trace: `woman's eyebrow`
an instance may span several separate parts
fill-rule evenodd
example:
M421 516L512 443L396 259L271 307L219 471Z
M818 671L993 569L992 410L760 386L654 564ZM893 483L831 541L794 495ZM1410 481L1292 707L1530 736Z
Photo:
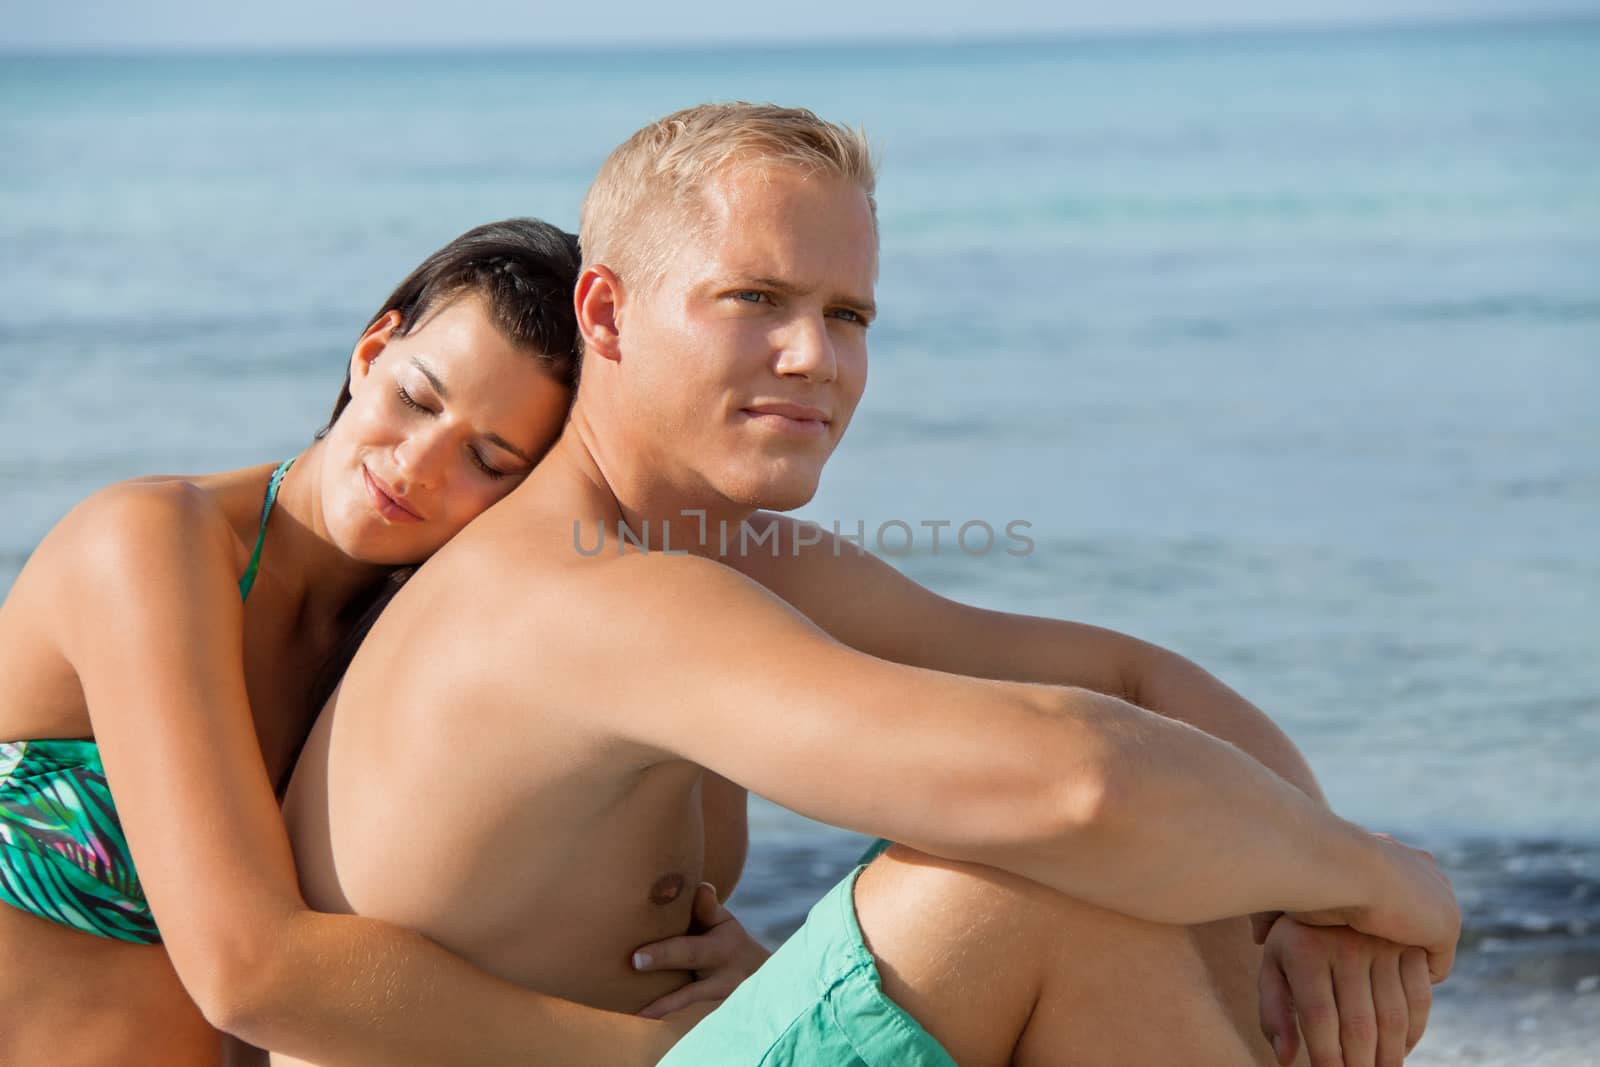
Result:
M532 457L507 441L496 433L491 432L483 435L485 440L515 456L529 466L533 466L536 462Z
M490 432L482 435L485 440L516 457L529 466L536 464L534 458L496 433ZM427 379L441 399L448 399L448 391L436 373L424 360L417 356L412 356L410 361Z
M441 399L448 399L448 392L436 372L420 357L413 355L410 362L425 376Z

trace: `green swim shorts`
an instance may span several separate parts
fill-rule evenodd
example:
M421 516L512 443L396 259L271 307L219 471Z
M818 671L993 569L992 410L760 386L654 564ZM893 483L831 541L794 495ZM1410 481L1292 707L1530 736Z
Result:
M660 1067L956 1067L949 1053L911 1016L884 993L875 960L865 946L855 913L852 890L862 867L857 867L812 908L804 925L751 977L678 1043L660 1063Z

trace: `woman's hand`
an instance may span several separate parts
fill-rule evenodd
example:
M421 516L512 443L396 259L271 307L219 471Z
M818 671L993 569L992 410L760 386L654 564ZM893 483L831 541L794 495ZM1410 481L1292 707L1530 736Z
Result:
M1422 1037L1431 1005L1431 983L1425 950L1385 941L1344 926L1309 926L1289 916L1278 916L1266 934L1259 983L1261 1029L1274 1048L1279 1063L1287 1065L1295 1058L1302 1033L1314 1067L1398 1067Z
M720 1001L765 962L769 954L718 901L715 889L710 883L701 882L698 886L693 904L690 933L643 946L634 953L633 965L639 971L690 971L696 980L652 1002L637 1014L649 1018L662 1018L699 1001Z

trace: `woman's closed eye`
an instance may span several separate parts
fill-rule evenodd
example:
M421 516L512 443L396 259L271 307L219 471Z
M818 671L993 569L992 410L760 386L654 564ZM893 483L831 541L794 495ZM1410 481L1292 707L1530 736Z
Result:
M499 480L509 476L510 472L498 469L487 462L482 453L477 448L468 448L473 462L481 471L492 479Z
M397 384L396 391L399 399L405 406L414 410L432 414L436 412L416 400L403 384Z

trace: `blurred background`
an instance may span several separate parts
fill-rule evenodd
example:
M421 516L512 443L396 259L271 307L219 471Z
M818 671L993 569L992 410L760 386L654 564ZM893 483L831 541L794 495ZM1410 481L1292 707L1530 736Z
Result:
M896 565L945 594L996 608L1079 619L1135 633L1195 658L1265 708L1302 746L1342 815L1434 849L1455 878L1467 915L1466 951L1416 1063L1578 1063L1600 1029L1600 824L1592 785L1600 755L1600 36L1600 4L1428 3L1123 3L1112 13L1005 0L983 6L816 3L788 12L612 4L598 29L577 12L511 3L318 5L302 0L241 12L170 0L125 7L97 1L7 13L0 64L0 593L51 524L95 487L136 474L220 470L296 453L327 416L353 342L393 284L427 253L475 223L532 213L575 230L582 192L608 150L647 120L701 100L774 100L864 127L881 149L882 272L868 395L807 517L849 528L899 519L920 533ZM851 861L862 842L758 802L754 854L734 909L769 941L780 938ZM955 525L1030 523L1031 554L971 556L951 546ZM952 521L936 554L923 522Z

